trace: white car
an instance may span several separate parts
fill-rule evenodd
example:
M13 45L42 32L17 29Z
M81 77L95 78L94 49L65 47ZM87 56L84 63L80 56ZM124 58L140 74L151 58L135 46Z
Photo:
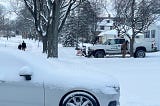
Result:
M22 51L18 50L11 50L5 49L0 48L0 106L118 106L119 104L120 90L118 82L112 77L96 73L96 74L89 71L84 73L84 71L80 72L73 73L73 70L67 70L67 66L63 71L55 67L52 67L46 59L42 58L37 55L31 55L27 52Z

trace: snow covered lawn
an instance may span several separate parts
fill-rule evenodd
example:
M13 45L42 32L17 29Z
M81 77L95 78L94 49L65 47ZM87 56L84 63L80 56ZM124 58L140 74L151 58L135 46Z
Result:
M61 68L69 70L75 71L75 73L79 71L86 71L98 72L100 73L114 76L119 81L121 89L121 95L120 100L121 106L160 106L160 101L159 103L160 95L160 52L151 53L147 53L146 58L105 58L101 59L93 58L87 58L79 56L76 56L76 52L74 48L65 48L60 45L59 46L59 58L57 59L46 59L46 55L42 53L42 44L37 42L37 41L28 40L24 39L24 40L27 44L27 50L24 52L33 53L38 56L42 56L45 60L49 62L57 68ZM22 42L23 41L20 36L15 38L12 38L7 41L6 38L0 38L0 48L13 48L17 49L18 44ZM95 79L96 82L100 79Z

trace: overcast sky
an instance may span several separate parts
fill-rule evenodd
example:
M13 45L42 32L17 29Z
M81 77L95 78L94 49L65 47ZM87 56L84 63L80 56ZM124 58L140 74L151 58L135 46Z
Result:
M106 8L102 7L102 8L104 8L102 12L101 16L108 16L108 14L111 14L112 17L114 13L113 13L113 5L110 4L112 3L112 0L106 0L107 2L105 2L105 0L100 0L100 2L104 2L103 4L105 5ZM16 2L17 0L0 0L0 4L1 4L6 7L6 11L10 11L12 8L11 8L12 7L10 1L13 3L15 1ZM9 16L11 20L11 17L14 19L15 18L15 15L12 16L11 14L9 15ZM107 12L106 9L107 9ZM13 13L12 13L13 14ZM11 15L11 16L10 15ZM8 17L8 16L7 17Z
M4 15L5 17L10 19L11 20L17 19L16 18L16 14L12 12L9 12L12 10L9 0L0 0L0 4L1 4L5 7L4 11Z

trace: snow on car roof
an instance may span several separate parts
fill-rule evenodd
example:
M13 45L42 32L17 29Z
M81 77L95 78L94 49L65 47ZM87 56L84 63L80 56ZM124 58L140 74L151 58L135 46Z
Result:
M25 73L25 71L30 73L33 74L32 81L37 83L41 83L44 81L46 84L51 85L55 85L63 88L64 87L70 87L72 88L79 87L91 89L100 90L108 93L109 91L105 91L104 89L108 86L119 86L118 81L114 78L110 76L97 73L98 72L92 72L92 70L83 68L85 69L84 70L80 70L73 65L73 67L68 67L68 64L71 64L66 62L62 63L57 59L53 59L53 63L52 63L45 58L38 56L40 55L35 55L30 52L17 50L18 49L4 48L0 48L0 65L1 63L0 72L0 79L2 80L15 81L23 80L22 79L19 75L21 73Z

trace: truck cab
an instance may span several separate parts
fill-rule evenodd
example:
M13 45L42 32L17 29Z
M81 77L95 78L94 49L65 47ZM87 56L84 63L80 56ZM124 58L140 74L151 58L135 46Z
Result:
M117 54L121 53L121 46L125 41L125 39L121 38L118 38L114 39L109 39L103 44L106 45L106 49L105 50L107 54Z
M121 54L121 46L125 40L124 38L110 38L112 39L107 39L106 42L102 43L104 44L99 44L92 46L88 47L88 56L91 56L92 55L96 58L103 58L105 55L110 54Z

